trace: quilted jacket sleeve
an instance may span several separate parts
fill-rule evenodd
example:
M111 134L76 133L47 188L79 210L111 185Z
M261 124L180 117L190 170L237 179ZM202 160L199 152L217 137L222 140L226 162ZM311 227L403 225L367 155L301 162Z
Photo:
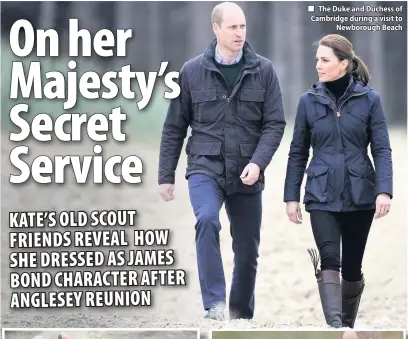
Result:
M184 65L180 72L178 82L180 89L180 95L170 101L162 132L159 161L158 182L160 184L174 184L175 180L175 173L178 163L184 140L186 136L190 122L190 97Z
M284 202L291 201L300 201L300 192L305 170L309 156L310 144L310 132L306 117L304 102L304 96L302 96L299 101L294 125L294 129L288 157L287 168L284 189Z
M250 162L258 165L261 170L265 170L279 146L281 142L286 124L281 91L279 82L276 71L271 63L269 63L268 82L263 111L263 123L261 135L258 145Z
M381 96L377 95L373 104L369 122L370 142L371 153L373 157L376 173L376 194L387 193L392 199L393 195L393 175L391 151L390 143L387 125L380 97Z

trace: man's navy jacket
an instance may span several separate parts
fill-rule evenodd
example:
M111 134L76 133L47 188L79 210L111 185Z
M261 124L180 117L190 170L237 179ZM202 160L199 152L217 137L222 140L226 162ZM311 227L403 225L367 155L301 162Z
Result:
M159 164L159 184L167 183L173 184L175 180L175 172L189 125L192 131L186 146L188 157L186 176L196 173L203 173L224 182L227 195L238 192L255 193L264 189L265 181L264 172L281 142L286 124L284 114L281 91L274 67L270 61L256 54L246 41L243 48L244 67L230 96L228 96L227 84L223 75L217 68L214 61L216 41L214 39L205 53L185 63L180 73L179 82L181 94L170 102L162 133ZM259 180L253 185L246 185L242 183L240 176L245 166L250 162L258 165L262 171Z

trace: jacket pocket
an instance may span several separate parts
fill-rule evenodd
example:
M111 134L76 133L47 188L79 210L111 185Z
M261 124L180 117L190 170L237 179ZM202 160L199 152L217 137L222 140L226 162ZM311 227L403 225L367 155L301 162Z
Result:
M216 88L211 88L213 89L193 90L191 92L191 96L193 115L194 120L203 123L212 122L216 120L219 116L219 112L217 110L215 103L217 96Z
M329 167L324 165L318 165L309 167L306 171L307 178L305 190L305 194L304 203L313 201L322 203L330 201L329 197L328 182L328 171Z
M242 88L240 92L239 100L238 104L239 106L237 110L238 114L242 119L252 121L258 121L262 119L262 110L263 104L265 100L265 96L266 90L262 89Z
M315 108L316 109L311 111L311 114L308 115L308 120L309 124L313 127L316 123L321 123L322 121L326 122L327 120L328 119L324 119L328 114L327 110L327 106L316 102Z
M359 105L355 105L353 106L349 106L348 111L348 112L353 119L354 122L364 125L368 125L369 113L367 110L366 111L362 105L358 106Z
M238 170L238 174L241 175L241 174L244 169L249 163L258 145L258 142L248 142L246 143L240 143L239 148L240 146L240 153L241 157L239 163ZM257 182L263 182L264 178L264 171L260 169L260 174Z
M194 140L189 143L188 152L188 164L189 170L204 170L219 175L223 173L224 169L224 164L220 156L221 152L221 142L207 141L198 141Z
M355 98L350 100L347 104L347 112L354 123L362 124L363 125L367 125L370 118L370 108L368 103L366 100L362 100L359 98Z
M348 170L350 181L351 187L350 187L352 202L356 205L363 205L375 203L376 196L375 193L375 185L374 174L372 169L368 167L364 167L348 166Z
M257 147L258 143L254 142L255 143L240 143L240 153L242 157L247 158L251 158L253 155Z

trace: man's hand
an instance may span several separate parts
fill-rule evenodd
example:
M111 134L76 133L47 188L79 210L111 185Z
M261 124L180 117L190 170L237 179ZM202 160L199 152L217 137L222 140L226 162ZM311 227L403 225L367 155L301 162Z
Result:
M297 224L301 224L303 220L300 206L299 202L295 201L288 201L286 204L286 212L288 216L290 221Z
M249 163L244 169L240 177L243 183L247 185L252 185L258 180L260 173L260 167L257 165L253 163Z
M160 185L159 186L159 192L161 196L164 201L169 201L174 199L174 185L172 184L162 184Z
M377 195L376 204L376 208L375 219L378 219L388 214L388 213L390 209L391 202L389 201L391 200L389 195L384 193Z

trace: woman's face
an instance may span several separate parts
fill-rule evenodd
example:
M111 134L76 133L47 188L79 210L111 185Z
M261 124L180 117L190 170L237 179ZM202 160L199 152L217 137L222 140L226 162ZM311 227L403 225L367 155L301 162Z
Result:
M348 63L348 61L346 60L341 61L337 58L333 52L332 48L324 46L319 46L317 50L316 57L316 68L320 82L326 82L335 80L345 75Z

